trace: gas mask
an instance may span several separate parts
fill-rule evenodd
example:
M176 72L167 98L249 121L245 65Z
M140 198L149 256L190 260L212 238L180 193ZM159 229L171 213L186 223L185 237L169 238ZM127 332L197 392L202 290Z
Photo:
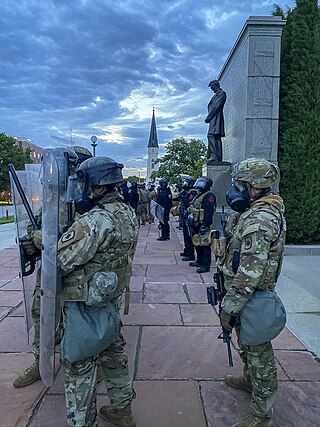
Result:
M226 200L231 209L237 212L243 212L249 208L251 204L251 200L248 188L248 184L244 182L243 183L244 188L243 190L239 190L237 186L233 183L228 191L227 190L226 196Z
M74 174L74 175L69 176L66 197L66 203L74 203L75 211L81 215L91 210L95 205L95 200L91 196L91 192L86 185L84 181L78 179L78 176Z

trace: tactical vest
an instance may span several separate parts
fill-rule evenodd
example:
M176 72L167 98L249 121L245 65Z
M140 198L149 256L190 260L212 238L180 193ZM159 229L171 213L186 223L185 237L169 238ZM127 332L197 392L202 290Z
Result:
M246 211L235 216L233 222L227 228L230 239L227 245L225 256L218 260L218 266L223 273L225 281L225 286L227 290L229 289L235 276L236 276L240 261L240 257L241 247L243 243L243 234L245 230L247 235L258 231L264 222L267 224L270 220L277 225L277 231L271 244L268 253L268 258L260 279L257 289L260 290L274 289L280 272L283 256L283 250L285 238L286 226L282 212L273 205L267 204L261 199L256 202ZM246 222L246 229L243 228ZM252 217L252 222L249 221Z
M138 235L138 228L135 214L132 208L118 200L114 202L103 204L103 208L99 207L94 208L82 216L86 218L87 223L90 223L91 218L97 213L106 216L109 222L111 221L113 227L109 230L113 236L113 240L110 247L110 240L106 244L102 243L98 250L92 259L84 265L80 266L63 279L63 284L62 299L70 301L86 301L88 292L88 283L96 272L106 271L114 271L118 276L118 285L113 298L115 301L125 290L129 291L129 285L132 268L132 262L136 246Z
M192 204L188 209L191 214L193 214L193 218L196 226L199 221L203 221L204 217L204 209L202 208L203 202L204 197L211 192L207 190L207 192L195 197L192 202Z

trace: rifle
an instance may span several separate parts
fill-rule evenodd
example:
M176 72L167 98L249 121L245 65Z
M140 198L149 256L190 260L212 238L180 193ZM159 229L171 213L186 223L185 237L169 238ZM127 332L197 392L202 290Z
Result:
M218 305L218 313L220 318L221 310L221 304L224 296L226 292L224 285L224 278L221 271L218 267L216 272L213 276L213 280L216 285L216 287L213 285L207 287L207 299L209 304L213 306ZM222 331L218 338L223 340L223 342L227 344L227 348L228 356L229 367L233 367L233 361L231 349L231 333L222 327ZM221 223L222 226L221 237L225 237L225 228L227 220L227 216L224 210L224 206L222 206ZM219 239L220 235L219 230L213 230L213 239Z
M36 219L33 213L25 194L19 179L17 175L14 167L13 164L9 164L9 172L13 180L26 211L30 221L34 229L39 230L41 229L40 225L38 224Z
M19 237L19 249L21 264L21 274L23 277L31 275L34 272L37 259L37 257L42 253L37 249L33 255L27 254L23 249L22 243L29 241L29 239L27 236ZM28 216L31 223L34 229L39 230L42 228L38 223L33 213L29 203L23 189L14 167L12 164L9 164L9 172L15 185Z

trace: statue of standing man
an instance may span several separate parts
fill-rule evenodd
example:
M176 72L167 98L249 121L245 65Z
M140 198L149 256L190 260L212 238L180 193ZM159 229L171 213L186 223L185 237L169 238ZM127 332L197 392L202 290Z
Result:
M225 136L224 123L223 108L226 101L226 93L221 89L220 84L218 80L213 80L209 82L208 86L214 93L213 97L210 100L208 106L208 114L204 121L209 124L209 128L207 136L208 140L208 146L210 150L211 157L206 163L217 162L222 162L222 143L221 138Z

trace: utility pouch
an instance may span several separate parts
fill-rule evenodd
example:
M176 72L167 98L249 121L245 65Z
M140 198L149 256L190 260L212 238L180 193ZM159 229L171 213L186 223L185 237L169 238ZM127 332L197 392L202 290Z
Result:
M244 306L240 313L240 331L239 340L241 344L254 346L271 341L278 336L283 329L286 323L286 310L279 296L273 291L268 290L262 291L256 290L250 300Z
M223 258L225 255L227 243L226 244L226 239L225 237L221 237L218 239L212 237L212 234L211 237L211 250L216 257Z
M97 307L102 306L106 304L111 300L114 293L118 285L118 275L114 272L96 272L93 276L89 282L88 298L85 305Z
M65 302L66 323L63 338L60 345L61 361L72 363L99 353L108 348L113 341L119 336L120 318L113 305L109 303L101 307L96 307L88 306L83 302Z
M200 246L210 246L211 242L210 237L210 232L209 230L207 231L203 234L199 234L200 238Z
M201 236L199 234L195 234L194 236L193 234L192 241L193 245L196 246L200 246L201 244Z

